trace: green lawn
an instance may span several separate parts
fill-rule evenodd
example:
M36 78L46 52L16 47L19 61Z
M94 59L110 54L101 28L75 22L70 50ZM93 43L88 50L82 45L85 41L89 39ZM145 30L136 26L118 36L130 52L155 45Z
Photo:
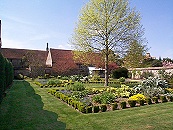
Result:
M47 89L43 88L39 88L39 87L31 83L24 81L14 81L13 87L8 91L7 96L3 100L0 107L0 130L10 130L14 129L33 130L37 129L40 130L66 130L64 129L73 130L146 130L173 130L173 103L169 102L170 103L165 103L147 106L131 108L122 110L118 110L109 112L101 113L83 114L79 113L72 108L58 100L58 99L47 93Z

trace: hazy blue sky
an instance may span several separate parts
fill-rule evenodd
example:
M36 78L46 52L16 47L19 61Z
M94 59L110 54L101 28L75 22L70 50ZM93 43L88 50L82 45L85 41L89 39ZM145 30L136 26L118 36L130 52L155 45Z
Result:
M0 18L2 21L2 48L19 48L34 49L45 50L47 41L49 43L49 47L53 48L66 49L70 49L69 40L71 37L81 9L89 0L0 0ZM173 59L173 0L130 0L131 7L135 7L137 11L139 11L142 17L142 21L141 22L145 29L145 36L148 42L149 51L151 55L157 58L160 56L164 58L168 57Z

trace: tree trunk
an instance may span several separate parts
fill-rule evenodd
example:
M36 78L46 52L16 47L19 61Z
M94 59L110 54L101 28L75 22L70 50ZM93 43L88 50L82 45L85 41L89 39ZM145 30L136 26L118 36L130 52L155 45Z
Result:
M107 87L108 85L108 78L109 80L108 73L108 53L106 53L105 58L105 82L104 86Z

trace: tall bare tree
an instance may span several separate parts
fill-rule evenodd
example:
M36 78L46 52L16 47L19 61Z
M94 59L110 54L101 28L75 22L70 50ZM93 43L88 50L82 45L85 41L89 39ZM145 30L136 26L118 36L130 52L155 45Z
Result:
M108 86L108 64L110 51L108 50L112 50L117 54L124 53L129 45L129 43L133 41L134 40L139 40L143 35L143 29L140 23L141 18L139 13L135 11L135 9L130 8L128 0L90 0L83 8L81 11L77 25L74 31L74 34L72 40L72 44L76 50L87 52L98 52L102 53L105 59L105 86Z

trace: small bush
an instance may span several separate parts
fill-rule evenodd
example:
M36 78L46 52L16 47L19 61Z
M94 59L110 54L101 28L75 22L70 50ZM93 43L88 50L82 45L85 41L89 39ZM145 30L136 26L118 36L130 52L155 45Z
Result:
M94 106L94 113L98 113L100 109L99 106Z
M145 100L141 99L139 101L138 99L138 103L141 105L139 106L144 106Z
M88 106L87 108L86 106L86 113L92 113L92 106Z
M168 100L171 102L173 102L173 96L167 96Z
M151 98L146 98L146 102L148 105L152 104L152 102Z
M111 104L112 108L113 111L117 109L118 105L117 103L113 103Z
M101 103L101 96L99 95L94 95L92 99L95 103Z
M130 106L131 107L135 107L136 105L136 100L128 100L128 102Z
M100 108L102 112L104 112L108 109L107 108L106 104L102 104L101 106L100 104Z
M128 69L127 69L123 67L121 68L119 68L113 71L112 73L112 77L118 79L121 77L129 78L128 77Z
M166 96L160 96L160 99L162 103L167 102Z
M153 97L152 99L154 103L158 103L158 97Z
M134 95L129 98L131 100L137 100L135 101L140 100L145 100L146 97L145 96L141 94L136 94L138 95Z
M119 80L119 82L125 82L125 78L124 77L120 77Z
M82 106L79 106L78 110L83 113L86 113L86 109L85 106L81 105Z
M124 101L119 103L121 104L120 105L122 109L125 109L126 107L126 102Z

